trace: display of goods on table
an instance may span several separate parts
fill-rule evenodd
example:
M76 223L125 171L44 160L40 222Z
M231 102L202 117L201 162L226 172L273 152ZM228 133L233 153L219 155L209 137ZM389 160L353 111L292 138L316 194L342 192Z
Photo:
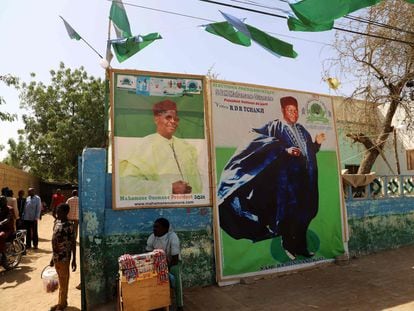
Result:
M119 265L120 278L119 283L119 299L120 309L126 311L130 310L139 311L149 310L163 307L167 307L171 304L168 271L168 265L164 251L158 249L151 252L133 255L125 254L119 257L118 261Z

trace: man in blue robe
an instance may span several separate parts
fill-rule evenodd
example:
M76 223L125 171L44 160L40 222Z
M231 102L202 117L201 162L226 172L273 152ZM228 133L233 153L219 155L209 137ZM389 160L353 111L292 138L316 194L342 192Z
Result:
M308 251L306 240L306 233L311 220L316 216L318 209L318 176L316 154L319 150L322 143L326 138L324 133L317 134L314 142L309 133L302 125L298 124L298 104L296 98L288 96L280 99L283 116L283 120L273 120L261 127L252 130L253 138L245 147L239 148L224 168L218 190L220 225L222 229L235 239L250 239L255 242L277 236L282 236L282 245L289 257L293 259L297 256L310 257L314 254Z

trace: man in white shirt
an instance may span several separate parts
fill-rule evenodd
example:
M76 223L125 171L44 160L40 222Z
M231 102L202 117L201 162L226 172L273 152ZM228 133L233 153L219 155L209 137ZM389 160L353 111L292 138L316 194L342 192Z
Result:
M148 135L142 138L133 153L126 159L120 161L119 173L120 179L120 195L163 194L177 194L202 193L202 182L198 167L198 156L196 148L190 144L184 139L174 136L179 124L179 120L176 103L170 100L164 100L153 105L154 122L156 126L156 133Z
M146 251L152 251L155 249L161 249L165 252L167 259L169 270L171 286L174 288L177 307L177 310L183 310L183 299L182 288L181 271L180 244L179 239L175 232L168 230L171 228L168 220L164 218L159 218L154 222L153 229L153 233L148 237Z
M68 220L72 221L74 225L75 238L77 238L78 233L79 217L78 197L78 192L76 189L72 191L72 197L71 197L65 202L69 205L70 209L68 215Z

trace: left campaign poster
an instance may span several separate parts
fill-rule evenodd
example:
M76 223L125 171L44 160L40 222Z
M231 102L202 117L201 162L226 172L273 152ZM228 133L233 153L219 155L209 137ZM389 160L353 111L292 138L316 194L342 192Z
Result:
M200 76L121 70L111 70L111 131L113 135L112 145L113 149L112 156L113 205L115 209L134 208L211 206L209 167L208 132L206 124L206 98L204 77Z

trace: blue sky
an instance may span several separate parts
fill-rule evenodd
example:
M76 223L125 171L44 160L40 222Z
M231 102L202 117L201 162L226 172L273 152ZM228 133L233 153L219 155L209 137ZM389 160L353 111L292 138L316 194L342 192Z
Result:
M257 84L327 94L331 91L323 80L322 60L332 55L332 49L325 44L333 43L334 31L319 33L301 33L288 31L286 20L210 4L195 0L124 0L132 31L134 35L158 32L164 37L120 65L114 57L111 66L117 68L195 74L206 74L210 67L223 80ZM104 71L99 64L99 57L81 41L71 40L68 36L59 15L63 16L79 34L103 55L105 54L108 25L108 18L111 2L104 0L43 0L39 1L11 0L0 0L0 37L3 47L0 56L0 74L12 74L19 77L25 81L29 81L31 72L35 73L38 81L49 82L49 70L58 68L59 62L63 61L67 67L77 68L83 65L88 73L95 76L104 78ZM235 45L219 37L207 33L200 26L209 22L196 19L167 14L130 6L127 3L160 9L217 21L223 21L220 10L240 18L246 18L246 22L292 44L299 55L296 59L278 58L254 44L248 48ZM0 85L0 95L4 97L8 104L0 106L2 110L20 115L25 112L19 108L18 93L14 90ZM0 144L7 145L7 140L11 137L17 138L17 128L24 128L20 117L18 121L10 123L0 122L1 129ZM269 0L256 0L262 4L288 9L287 4L281 1ZM221 0L236 5L244 5L230 0ZM7 155L4 150L0 155L0 159ZM280 12L268 10L274 13Z

